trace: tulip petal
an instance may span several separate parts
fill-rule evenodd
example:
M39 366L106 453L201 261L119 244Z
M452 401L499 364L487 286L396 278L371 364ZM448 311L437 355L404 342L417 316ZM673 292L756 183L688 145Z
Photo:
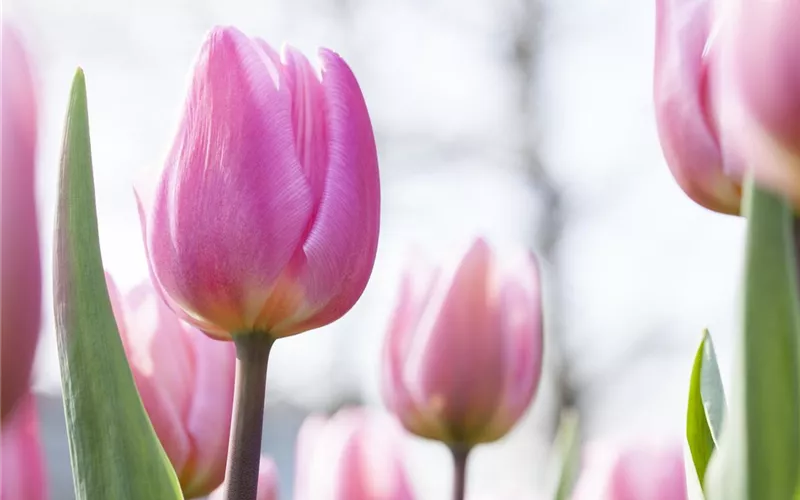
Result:
M657 12L655 68L654 77L654 97L659 136L667 163L679 184L694 201L710 209L724 213L739 214L740 187L725 175L711 108L714 104L710 96L711 85L709 66L710 62L704 53L711 26L711 2L707 0L657 0Z
M486 430L485 441L493 441L505 435L530 405L536 393L542 369L543 350L542 311L539 285L540 279L535 256L526 252L516 259L509 256L508 260L514 262L502 273L495 273L496 285L499 289L496 319L498 326L497 330L502 332L503 350L504 382L502 394L502 401Z
M192 360L188 358L181 338L175 334L174 325L164 325L165 321L170 321L171 312L143 285L131 291L126 300L122 297L111 276L106 272L106 280L109 296L124 348L139 395L158 438L179 478L190 457L191 444L183 423L183 417L188 411L191 394L189 393L192 367Z
M2 480L0 486L0 497L4 500L20 499L31 500L43 500L47 498L47 486L39 427L38 414L35 397L28 392L22 398L3 426L0 447L2 455L0 462L2 469L0 473Z
M417 270L404 274L402 279L399 300L391 320L384 347L383 380L383 391L384 400L388 408L401 419L406 427L422 435L434 429L436 433L446 432L440 425L438 419L418 407L415 398L409 391L410 380L406 380L405 365L423 314L427 305L441 286L439 270Z
M16 32L11 26L3 24L0 63L0 157L2 172L0 203L0 260L0 310L0 365L2 372L0 379L0 411L4 420L28 389L40 329L41 271L35 188L35 161L37 130L37 111L33 79L25 50Z
M323 193L315 218L302 248L304 260L299 279L303 286L310 313L308 319L299 323L277 325L276 331L288 334L322 326L339 318L351 308L362 294L372 270L377 249L380 213L380 200L378 162L375 141L367 108L359 86L351 70L338 54L322 48L319 54L322 64L322 86L325 93L328 165Z
M156 195L148 237L149 255L159 284L170 297L192 317L198 317L197 327L209 322L230 333L252 330L259 311L269 295L271 286L298 247L311 215L313 201L300 164L295 154L290 93L284 77L260 45L234 28L214 28L201 49L176 142L170 154Z
M185 340L193 349L195 358L194 385L191 389L194 398L186 420L188 433L194 447L190 474L191 480L184 485L184 491L187 497L206 495L224 480L232 413L236 355L234 343L211 339L192 329L184 328L183 333Z

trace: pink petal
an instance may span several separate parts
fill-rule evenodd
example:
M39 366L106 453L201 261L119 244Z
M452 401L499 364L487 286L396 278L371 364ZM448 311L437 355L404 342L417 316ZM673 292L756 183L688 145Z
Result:
M19 403L3 425L0 446L1 453L0 490L0 498L4 500L24 499L29 500L43 500L48 497L47 484L36 403L34 396L28 393L20 399Z
M503 346L494 322L495 312L490 307L488 295L492 253L485 241L479 239L466 254L455 274L428 337L418 366L419 388L417 395L418 404L426 404L431 411L435 411L450 428L451 440L457 442L469 441L488 423L500 401L503 388ZM413 354L405 368L411 372L416 370Z
M188 496L200 496L208 493L220 485L224 479L232 414L236 356L234 343L214 340L190 328L186 328L183 332L187 343L193 347L195 363L194 384L191 388L193 398L186 422L188 433L192 443L192 464L190 478L184 486L184 493Z
M40 331L41 271L35 188L35 160L37 133L37 110L33 79L27 55L16 31L4 22L2 29L2 53L0 61L0 156L2 175L0 202L0 266L2 270L0 285L0 367L0 409L4 420L28 389L30 375Z
M541 375L543 351L542 308L540 289L539 273L535 258L532 254L526 253L515 260L511 255L502 257L506 263L512 263L505 273L496 273L499 290L498 303L496 311L497 332L502 336L504 355L504 387L501 401L491 422L487 427L485 441L494 441L507 433L530 405L536 392Z
M622 454L613 471L611 480L612 486L612 497L619 500L684 500L688 499L683 452L681 446L675 446L667 449L637 449L629 450Z
M657 9L654 96L659 136L666 160L675 178L687 194L699 204L716 211L735 214L739 212L739 188L735 182L726 177L713 115L711 94L712 84L711 60L704 53L711 26L711 2L707 0L657 0Z
M292 125L291 96L284 77L258 43L233 28L214 28L200 51L178 136L168 159L150 215L148 241L149 254L158 283L177 305L198 319L197 327L210 322L226 332L250 331L271 287L299 245L313 208L310 190L295 152Z
M181 336L178 321L147 286L143 285L134 290L123 300L110 275L106 274L109 295L127 357L138 391L155 431L173 466L179 476L188 462L190 454L190 442L183 421L189 407L193 361Z
M414 398L409 392L409 382L406 378L405 365L426 306L432 299L441 275L439 271L431 272L418 270L406 273L402 280L398 303L395 308L384 344L382 388L383 399L390 411L396 415L410 431L423 435L441 435L444 431L438 421L420 410L417 406Z
M324 188L314 221L303 247L305 261L299 278L312 314L308 319L299 323L289 322L277 326L276 331L285 335L325 325L339 318L351 308L362 294L373 268L377 247L380 213L380 196L377 152L372 128L365 102L356 79L347 64L336 53L323 49L319 53L322 61L322 83L326 105L327 150L328 164Z

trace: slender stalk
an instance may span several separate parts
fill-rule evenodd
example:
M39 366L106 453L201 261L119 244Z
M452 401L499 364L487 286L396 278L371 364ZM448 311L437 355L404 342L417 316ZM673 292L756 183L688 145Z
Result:
M270 336L261 332L234 335L237 359L236 368L234 401L224 493L225 500L255 500L257 495L259 464L260 460L264 402L266 386L266 378L269 354L274 341Z
M464 500L465 496L467 463L469 454L471 450L470 448L458 446L451 446L450 448L454 463L453 488L453 500Z

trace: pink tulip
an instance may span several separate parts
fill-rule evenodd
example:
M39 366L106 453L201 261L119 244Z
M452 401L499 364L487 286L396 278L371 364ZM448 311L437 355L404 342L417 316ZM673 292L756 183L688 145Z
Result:
M259 466L258 487L256 500L278 500L278 472L273 460L267 456L262 456ZM213 493L208 500L225 500L224 489L220 488Z
M38 416L35 399L32 394L26 393L20 400L16 407L2 427L2 436L0 440L0 447L2 455L0 482L0 500L42 500L47 498L47 487L43 455L40 439Z
M231 422L235 368L235 349L232 343L215 341L181 322L157 295L149 283L138 286L122 297L108 276L109 292L123 343L138 391L156 432L178 476L185 496L191 498L206 495L220 485L224 479Z
M377 153L367 108L355 77L343 59L330 50L320 49L321 70L318 74L300 52L287 47L280 56L265 42L229 27L211 30L197 59L181 125L150 203L142 196L140 205L150 265L158 287L174 310L209 335L229 340L233 334L257 331L279 338L325 325L344 315L361 296L373 268L378 236L380 200Z
M683 454L681 446L654 446L623 449L613 448L608 445L594 443L585 455L584 466L574 490L572 500L687 500L687 490Z
M2 26L2 55L0 61L0 128L2 135L0 142L1 167L2 171L0 205L0 254L1 258L0 323L0 411L3 421L27 391L40 328L41 275L35 192L35 161L37 131L36 102L30 65L24 48L15 30L6 24Z
M654 98L659 136L667 163L679 184L692 199L704 207L723 213L738 214L740 202L740 175L734 175L736 156L729 152L722 152L715 111L715 93L720 82L714 58L717 50L708 43L713 19L710 0L656 0L657 15L654 84Z
M340 411L328 420L318 415L311 416L303 423L298 437L297 450L296 482L295 487L297 500L409 500L414 497L403 463L401 444L402 435L398 426L387 417L371 413L366 409L348 408Z
M442 272L406 276L385 345L383 398L409 431L423 437L440 440L450 445L469 446L499 439L514 426L534 398L541 372L542 354L542 321L538 270L532 255L522 252L517 255L495 255L484 241L480 239L475 242L449 280Z

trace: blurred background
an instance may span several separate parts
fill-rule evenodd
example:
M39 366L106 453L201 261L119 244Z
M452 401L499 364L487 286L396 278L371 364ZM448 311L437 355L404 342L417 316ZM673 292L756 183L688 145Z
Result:
M278 342L271 358L264 449L277 460L284 498L292 498L295 432L306 415L357 403L379 407L379 353L401 273L412 249L436 259L457 258L478 233L498 243L526 245L538 254L544 268L547 336L545 374L534 406L513 433L499 443L479 448L470 462L470 491L491 498L528 498L551 489L555 464L552 444L561 410L570 407L579 411L583 439L682 438L688 373L703 327L714 334L724 376L729 370L741 256L742 220L712 213L692 203L675 184L660 153L651 103L654 3L637 0L158 0L4 0L4 16L17 24L33 55L40 89L39 198L45 272L44 335L37 357L36 379L53 500L73 498L52 317L50 260L59 149L69 84L76 65L84 67L87 77L103 262L123 289L148 278L132 184L142 171L162 163L176 124L189 69L205 31L215 24L231 24L278 47L284 40L312 55L317 46L331 47L343 55L359 78L376 129L383 187L381 240L374 275L361 301L344 319L329 327ZM408 464L421 499L443 498L449 488L450 459L442 445L408 437Z

